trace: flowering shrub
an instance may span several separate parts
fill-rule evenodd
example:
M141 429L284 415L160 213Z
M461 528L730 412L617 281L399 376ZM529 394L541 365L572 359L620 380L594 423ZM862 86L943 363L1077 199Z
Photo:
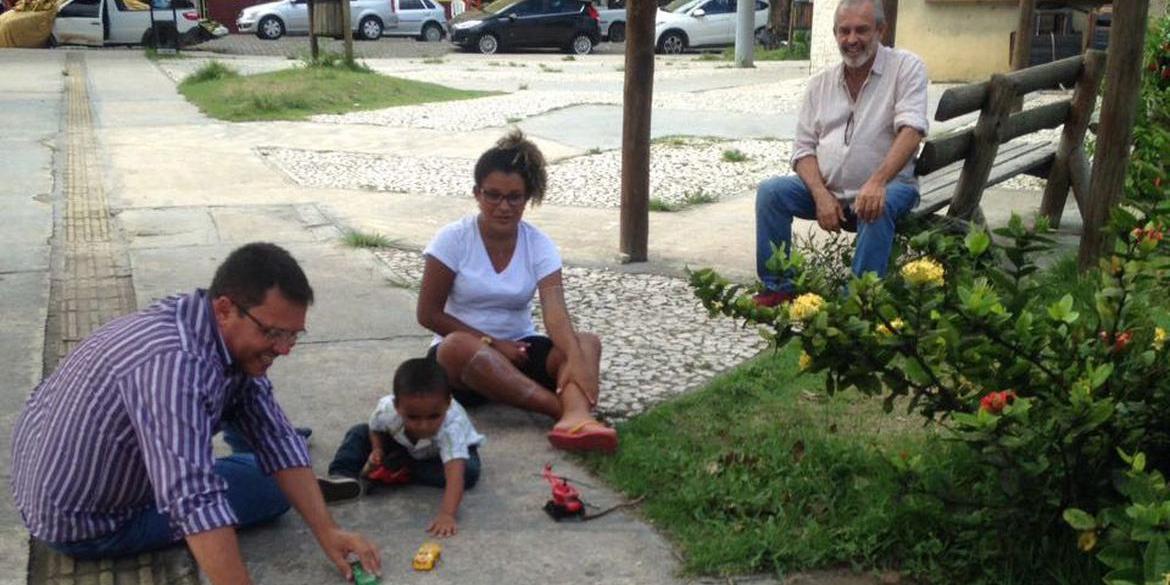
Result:
M1170 86L1146 74L1123 206L1115 210L1109 229L1116 247L1081 281L1042 270L1038 261L1052 246L1042 220L1031 230L1017 217L993 235L977 229L962 237L929 230L913 236L886 280L871 274L852 280L845 293L799 253L773 255L768 270L792 275L800 296L790 306L756 308L746 290L705 269L691 273L691 286L708 311L753 323L777 346L800 343L800 371L824 373L827 393L850 389L882 398L887 412L900 405L941 427L963 454L964 466L934 473L915 457L891 457L891 463L902 475L907 496L932 496L940 509L963 512L952 517L953 531L941 539L965 555L968 566L993 565L1008 557L1058 555L1060 550L1092 554L1109 570L1108 584L1170 582L1170 494L1161 475L1170 469L1170 356L1165 328L1170 320L1170 242L1163 227L1170 224L1170 180L1166 180L1170 148ZM1170 61L1170 20L1162 19L1151 33L1150 56L1160 69ZM966 583L986 575L978 570L951 581Z

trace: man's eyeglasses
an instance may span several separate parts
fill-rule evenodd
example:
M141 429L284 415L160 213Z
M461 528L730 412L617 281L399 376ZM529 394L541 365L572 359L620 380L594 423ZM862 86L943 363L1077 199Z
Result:
M484 200L490 204L497 205L505 201L512 207L522 206L526 202L528 198L525 194L517 193L510 193L506 195L495 191L481 190L479 193Z
M854 126L854 112L850 110L850 112L845 129L844 136L844 143L847 147L851 140L853 132Z
M299 338L304 335L308 331L291 331L267 325L262 322L251 314L248 310L238 303L233 301L240 312L257 326L268 341L287 346L295 345Z

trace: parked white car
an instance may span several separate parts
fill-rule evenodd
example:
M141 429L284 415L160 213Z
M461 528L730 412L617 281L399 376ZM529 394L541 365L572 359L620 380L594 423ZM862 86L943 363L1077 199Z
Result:
M434 0L391 0L394 4L394 9L398 19L398 27L387 30L385 34L396 36L407 36L414 37L422 41L435 42L441 41L448 33L448 21L443 7Z
M239 32L254 32L260 39L273 40L279 38L286 34L309 34L308 5L307 0L279 0L245 8L236 20ZM350 0L351 23L356 38L371 40L379 39L385 30L398 27L399 17L392 12L390 4L387 0Z
M603 40L616 43L624 42L626 34L626 0L596 0L594 4L600 18L600 29Z
M151 10L148 4L135 0L69 0L61 5L54 21L49 44L70 44L94 46L143 44L151 46L154 42ZM207 39L200 37L200 17L190 0L175 0L173 12L168 0L155 0L153 23L163 35L177 31L181 45L193 44ZM164 40L159 44L170 44Z
M737 0L677 0L658 10L656 18L656 47L658 52L676 54L693 47L730 45L735 43ZM755 0L754 34L760 36L767 22L768 3L762 0Z

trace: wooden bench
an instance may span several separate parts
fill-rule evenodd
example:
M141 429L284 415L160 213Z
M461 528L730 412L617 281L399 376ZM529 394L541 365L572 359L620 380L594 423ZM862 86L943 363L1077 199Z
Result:
M993 75L990 81L947 89L941 98L934 120L941 122L972 112L980 112L975 126L930 137L925 143L916 163L915 174L920 176L920 201L911 216L925 217L947 207L947 217L968 222L983 222L980 202L984 189L1024 173L1048 179L1039 211L1057 228L1071 186L1082 215L1087 211L1090 165L1083 143L1092 115L1105 63L1105 52L1091 50L1082 55L1005 74ZM1014 112L1027 93L1056 86L1075 87L1071 98ZM1021 138L1042 130L1062 126L1060 139L1048 141L1028 141Z

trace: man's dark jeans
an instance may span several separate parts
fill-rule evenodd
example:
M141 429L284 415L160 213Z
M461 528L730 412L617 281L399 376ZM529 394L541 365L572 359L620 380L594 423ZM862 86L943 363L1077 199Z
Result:
M244 528L271 521L288 511L290 506L273 478L263 473L247 441L226 421L223 426L225 440L236 452L229 456L217 459L213 470L228 483L227 498L239 521L238 528ZM172 531L169 517L160 513L152 504L113 533L92 539L66 543L46 543L52 548L64 554L83 559L110 558L137 554L166 547L183 539Z

